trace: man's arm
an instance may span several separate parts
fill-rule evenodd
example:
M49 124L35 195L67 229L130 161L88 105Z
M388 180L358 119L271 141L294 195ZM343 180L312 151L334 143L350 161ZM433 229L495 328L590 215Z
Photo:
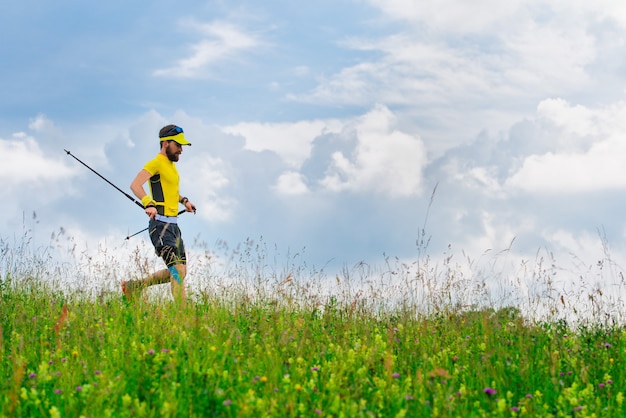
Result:
M137 175L130 185L131 190L135 195L140 200L144 198L147 194L144 189L143 186L151 176L149 172L144 169L142 169Z
M194 204L189 201L188 198L183 196L179 194L179 203L183 204L185 207L187 212L196 212L196 208Z
M135 195L136 197L140 199L145 207L148 203L144 197L148 196L143 187L143 186L148 180L152 176L146 169L142 169L137 175L130 185L131 190ZM150 206L145 208L145 212L150 218L154 218L157 213L156 207Z

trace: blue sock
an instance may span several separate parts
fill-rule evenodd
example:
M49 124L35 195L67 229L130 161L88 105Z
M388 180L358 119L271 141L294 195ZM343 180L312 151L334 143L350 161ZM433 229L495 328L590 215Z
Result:
M171 265L173 266L169 266L168 269L173 279L180 284L182 284L182 279L175 265Z

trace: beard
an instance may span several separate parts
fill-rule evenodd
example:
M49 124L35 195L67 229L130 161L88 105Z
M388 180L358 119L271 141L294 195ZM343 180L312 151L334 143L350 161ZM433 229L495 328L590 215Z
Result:
M166 155L170 161L175 162L177 162L179 159L179 154L176 152L172 152L170 149L170 147L169 144L167 148L166 146Z

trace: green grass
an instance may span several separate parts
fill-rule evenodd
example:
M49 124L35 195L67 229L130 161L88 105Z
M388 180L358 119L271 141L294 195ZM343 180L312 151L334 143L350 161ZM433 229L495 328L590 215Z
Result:
M363 263L330 279L298 262L300 255L288 255L280 272L263 245L249 242L233 251L216 273L212 254L190 258L190 300L184 309L175 306L167 293L162 297L151 289L135 301L125 302L118 289L120 276L137 269L140 275L152 269L138 251L134 266L115 266L108 252L101 265L90 257L59 265L49 251L32 251L27 243L12 247L0 242L0 417L177 417L198 416L251 417L267 416L304 417L512 417L624 417L626 341L620 286L613 297L596 286L583 285L606 274L620 274L610 261L578 276L578 286L557 288L555 263L541 259L523 265L529 279L472 280L463 275L449 256L443 265L431 266L427 257L409 265L388 260L387 269L379 273ZM69 285L61 279L72 275L83 278L87 271L92 282L112 285L90 290L87 286Z
M2 282L0 304L0 416L343 416L477 416L623 416L625 330L620 327L580 327L573 331L561 324L531 324L514 309L469 311L425 316L410 311L376 315L354 304L339 307L334 302L314 309L290 308L289 304L234 295L197 294L183 311L163 300L126 303L114 292L94 299L61 294L35 280L15 282L8 277Z

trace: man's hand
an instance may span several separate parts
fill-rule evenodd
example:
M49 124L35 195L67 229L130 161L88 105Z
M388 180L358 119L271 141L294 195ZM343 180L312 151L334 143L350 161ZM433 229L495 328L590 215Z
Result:
M145 212L151 219L155 219L156 215L157 215L157 211L156 207L152 206L150 206L145 208Z
M196 208L194 204L188 200L185 203L185 207L187 212L193 212L195 215L196 211Z

